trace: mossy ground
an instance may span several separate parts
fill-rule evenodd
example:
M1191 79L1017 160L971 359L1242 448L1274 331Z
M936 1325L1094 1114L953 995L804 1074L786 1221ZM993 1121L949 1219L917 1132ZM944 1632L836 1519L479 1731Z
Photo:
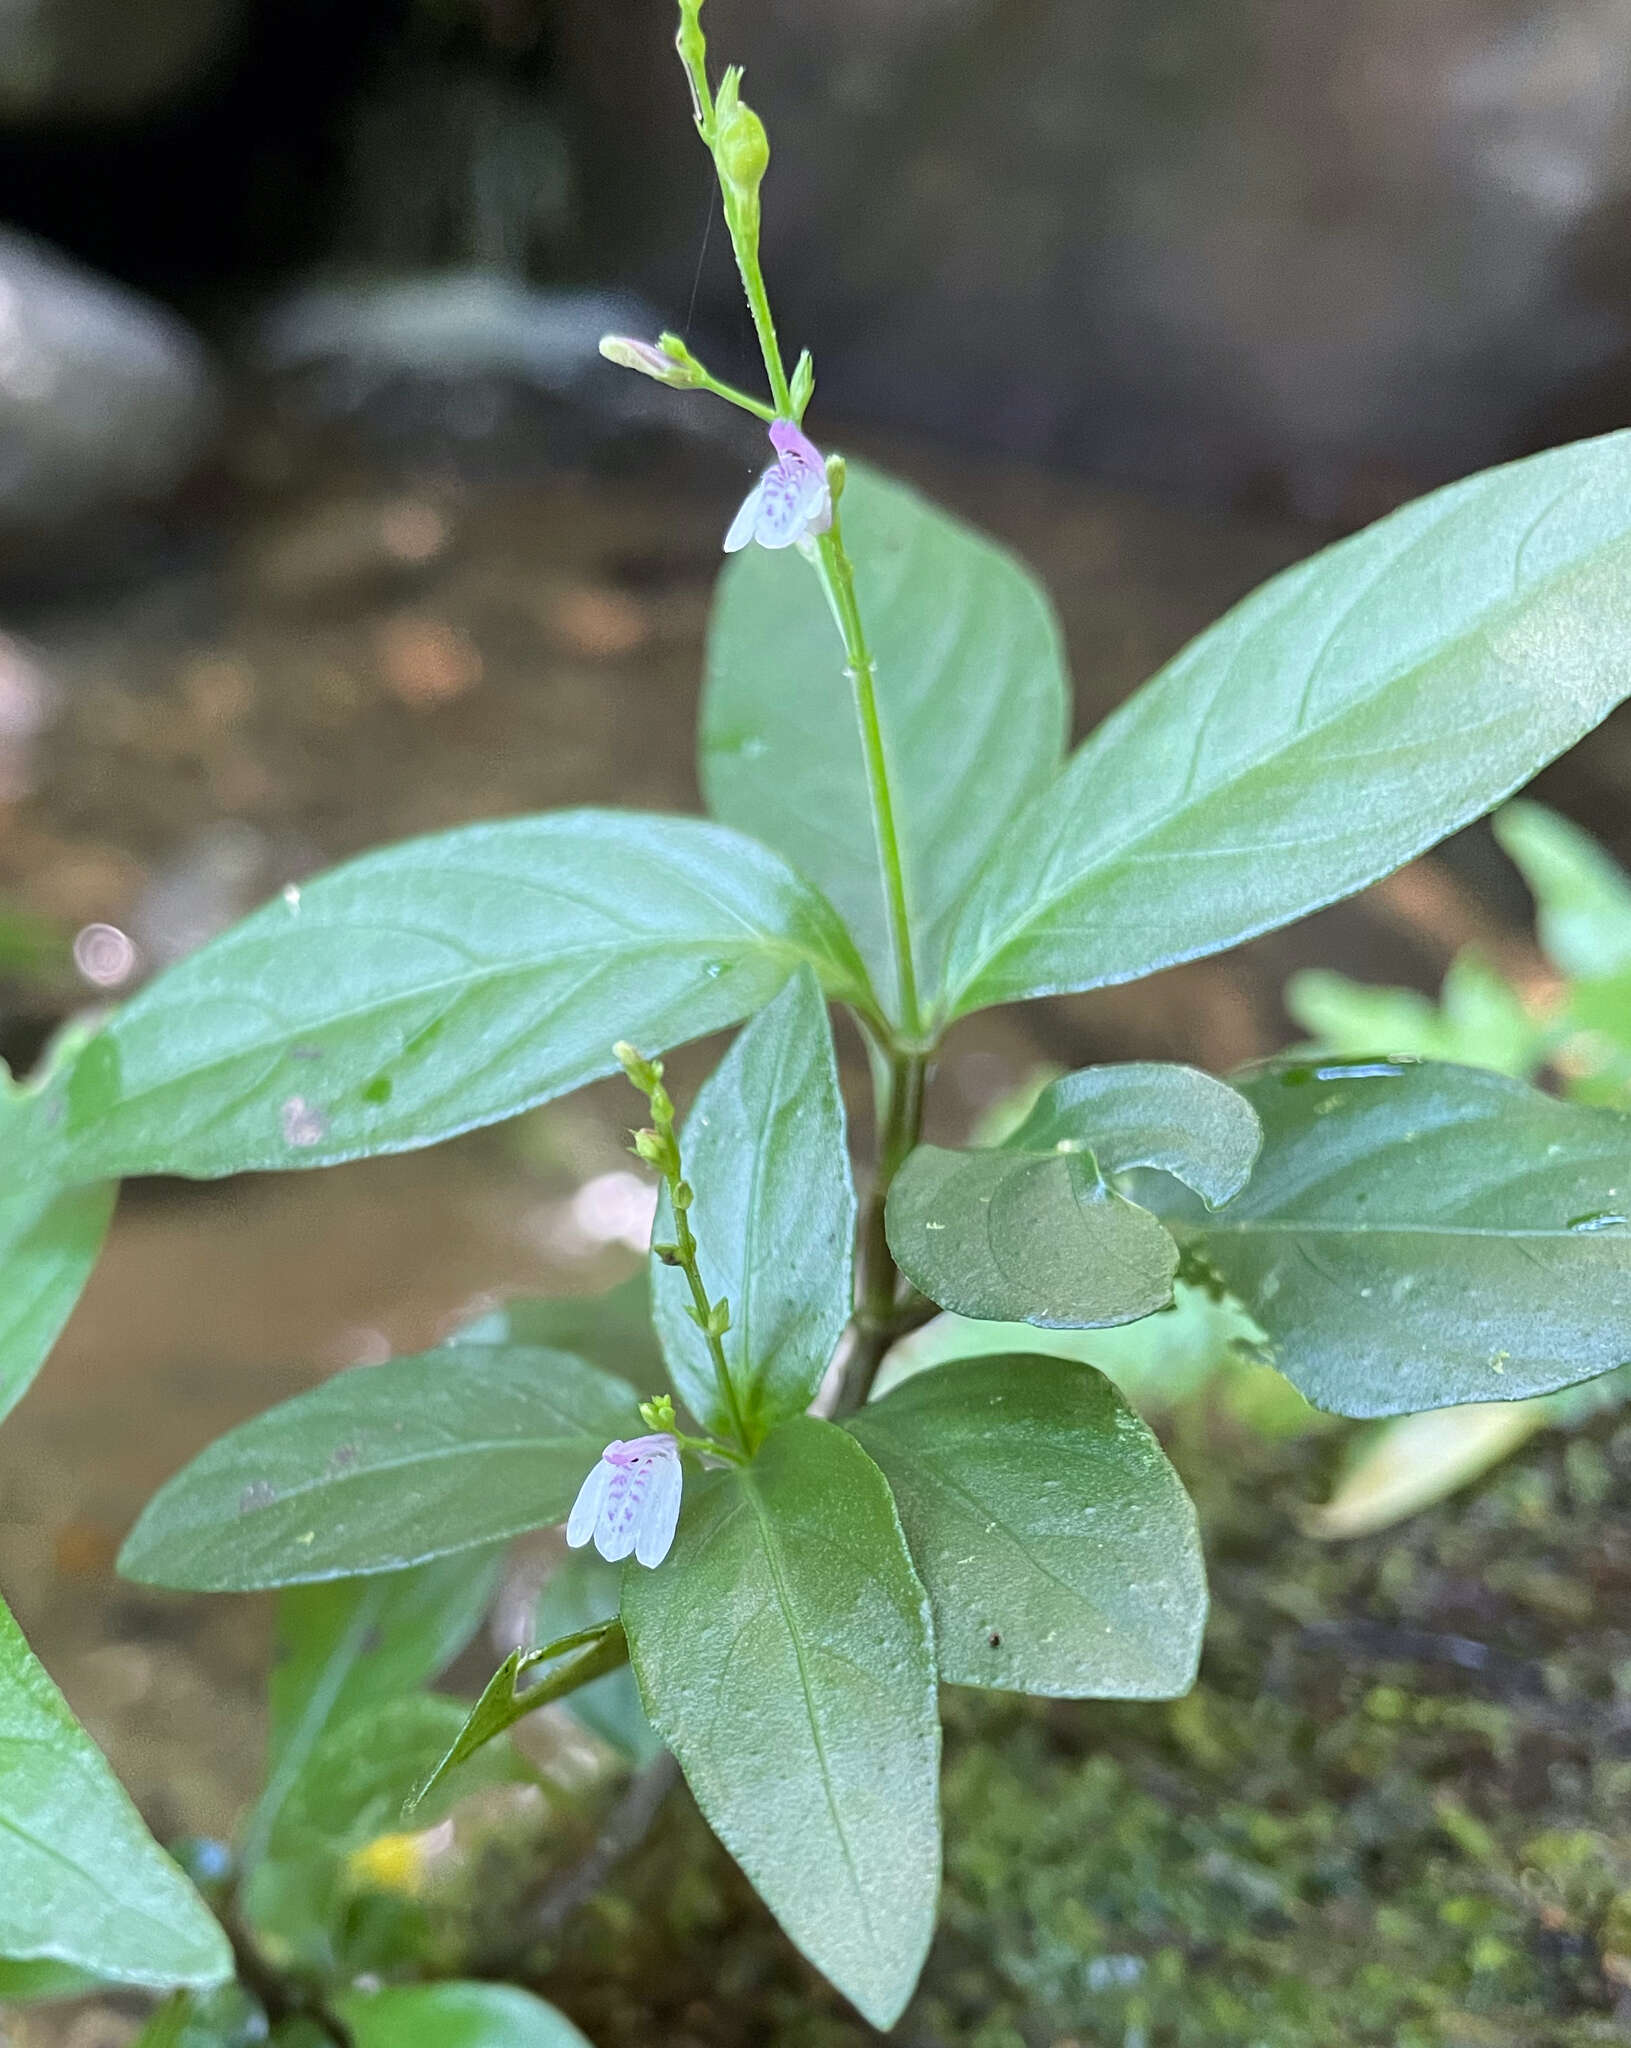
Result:
M894 2037L913 2048L1478 2048L1576 2048L1631 2038L1631 1428L1609 1418L1592 1436L1545 1439L1478 1489L1386 1536L1333 1549L1298 1535L1291 1509L1319 1489L1330 1440L1263 1441L1221 1412L1182 1416L1173 1449L1203 1508L1215 1604L1200 1686L1173 1705L1048 1702L954 1691L946 1696L946 1886L941 1931L921 1990ZM603 2047L842 2048L873 2037L790 1951L692 1811L677 1801L655 1838L572 1926L565 1953L539 1962L537 1980Z

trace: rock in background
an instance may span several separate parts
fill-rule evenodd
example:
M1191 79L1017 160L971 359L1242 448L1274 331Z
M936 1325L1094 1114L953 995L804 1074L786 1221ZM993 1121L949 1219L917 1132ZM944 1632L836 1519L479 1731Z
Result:
M0 229L0 564L31 538L51 538L94 514L166 498L193 468L208 444L218 419L214 383L203 346L179 320L143 298L96 276L33 239Z

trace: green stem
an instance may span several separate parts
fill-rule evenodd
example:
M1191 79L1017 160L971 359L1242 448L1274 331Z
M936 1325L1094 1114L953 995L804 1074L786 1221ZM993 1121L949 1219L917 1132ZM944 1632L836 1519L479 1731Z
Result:
M844 645L864 753L875 838L882 871L896 972L900 1030L909 1042L921 1041L922 1026L894 802L876 700L876 669L867 642L854 587L853 570L844 545L835 496L832 526L818 541L818 567ZM699 132L714 157L732 246L763 358L778 418L795 419L795 407L764 280L759 248L757 193L739 204L718 160L714 101L707 80L706 45L699 23L700 0L681 0L681 28L677 46L691 85ZM724 392L735 403L743 402L740 394ZM750 400L748 410L761 411Z
M781 416L774 407L714 377L704 369L700 378L691 388L708 392L753 415L766 424L772 423Z
M710 1352L719 1393L728 1414L737 1439L743 1450L751 1452L753 1444L725 1356L721 1337L713 1326L714 1307L701 1278L696 1240L689 1223L688 1211L676 1201L677 1185L670 1184L670 1197L674 1215L677 1262L687 1277L698 1322Z
M775 417L791 419L794 415L790 385L783 361L759 258L756 232L748 232L727 198L725 212L739 272L755 327L776 407Z
M889 1055L889 1067L880 1096L880 1129L877 1168L859 1233L860 1282L858 1308L852 1320L834 1414L851 1413L865 1403L886 1353L897 1339L935 1312L932 1306L904 1297L903 1280L888 1243L886 1228L887 1198L894 1176L919 1140L928 1060L923 1054L896 1051Z
M835 504L832 527L817 542L819 571L845 648L847 674L852 687L863 748L876 845L882 873L897 982L900 1029L909 1041L918 1041L923 1033L895 808L876 700L876 667L867 642L855 592L852 566L843 542L841 521Z

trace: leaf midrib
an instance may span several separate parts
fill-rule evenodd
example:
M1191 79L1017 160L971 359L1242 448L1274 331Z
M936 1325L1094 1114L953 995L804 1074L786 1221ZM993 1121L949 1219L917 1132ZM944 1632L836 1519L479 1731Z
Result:
M808 1724L822 1782L824 1796L868 1944L876 1956L880 1949L864 1886L857 1871L849 1838L837 1801L802 1638L774 1525L749 1469L743 1476L742 1485L757 1522L773 1589L795 1660Z

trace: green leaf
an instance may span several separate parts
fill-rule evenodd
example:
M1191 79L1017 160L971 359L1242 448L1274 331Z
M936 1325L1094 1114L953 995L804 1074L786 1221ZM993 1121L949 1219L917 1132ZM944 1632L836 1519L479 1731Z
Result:
M429 1986L389 1986L378 1990L345 1992L334 2003L350 2033L354 2048L591 2048L583 2035L555 2009L514 1986L472 1982L443 1982Z
M623 1630L615 1620L553 1641L533 1650L514 1650L491 1680L436 1766L412 1794L405 1817L415 1818L420 1807L463 1764L529 1714L626 1663L628 1652ZM555 1667L531 1685L522 1686L522 1679L547 1664Z
M270 1755L275 1767L309 1751L323 1730L368 1707L413 1690L442 1671L474 1637L499 1579L501 1552L462 1553L401 1573L288 1588L279 1596L275 1662L269 1683Z
M65 1965L105 1981L156 1987L214 1983L231 1975L232 1959L225 1937L181 1871L154 1842L111 1771L31 1652L10 1613L0 1603L0 1955L23 1962Z
M892 782L918 984L929 999L941 989L949 922L986 856L999 846L1017 810L1053 780L1062 756L1070 700L1059 633L1045 594L1021 563L899 485L852 463L841 509L875 666L879 719ZM722 574L709 636L699 772L711 812L782 852L842 913L879 988L895 989L885 902L864 763L841 641L816 576L795 556L751 548L738 555Z
M856 1206L832 1036L824 1002L814 977L801 972L765 1011L744 1029L698 1095L681 1137L685 1174L696 1192L691 1222L710 1299L728 1299L732 1321L722 1344L744 1414L761 1427L804 1409L819 1385L853 1305L852 1261ZM684 1273L652 1256L652 1313L677 1392L709 1428L728 1431L732 1418L721 1400L707 1342L689 1313L691 1293ZM673 1221L665 1190L654 1230L654 1242L672 1235Z
M16 1085L0 1061L0 1158L5 1160L5 1190L0 1195L0 1419L10 1412L31 1385L80 1296L99 1255L118 1193L112 1184L64 1189L55 1171L53 1126L60 1116L60 1102L51 1098L85 1042L84 1029L70 1026L47 1055L37 1081Z
M622 1569L600 1558L591 1546L569 1554L551 1573L534 1610L534 1640L546 1643L618 1617ZM663 1746L645 1715L631 1668L626 1662L604 1676L572 1692L562 1700L568 1712L638 1768L653 1760Z
M289 1588L279 1596L275 1661L269 1684L269 1751L267 1783L250 1826L242 1860L255 1862L281 1805L323 1734L355 1713L414 1690L445 1668L474 1635L491 1599L501 1564L500 1551L458 1554L405 1572Z
M939 1675L948 1682L1062 1697L1163 1699L1184 1693L1193 1683L1207 1608L1206 1581L1194 1508L1158 1443L1108 1380L1091 1367L1047 1356L970 1359L915 1376L847 1424L883 1472L893 1492L914 1563L931 1597Z
M399 1832L413 1794L428 1781L463 1729L468 1711L465 1702L437 1695L417 1693L367 1710L330 1729L314 1751L287 1798L270 1834L270 1855L278 1864L311 1859L337 1861L385 1834ZM527 1780L529 1773L508 1744L489 1745L454 1784L442 1783L414 1808L411 1825L418 1830L438 1824L462 1798L483 1787Z
M1267 1334L1274 1364L1316 1405L1350 1416L1371 1417L1546 1392L1609 1371L1631 1353L1631 1118L1555 1100L1506 1077L1461 1067L1376 1061L1268 1067L1239 1079L1265 1126L1264 1150L1246 1192L1215 1216L1178 1218L1175 1227L1247 1307Z
M462 1345L346 1372L222 1437L159 1491L140 1517L121 1554L120 1569L132 1578L195 1590L245 1590L394 1571L561 1521L607 1441L642 1430L632 1390L566 1352Z
M1497 814L1492 824L1498 841L1524 877L1536 899L1538 932L1543 950L1562 973L1580 980L1604 979L1631 970L1631 879L1587 832L1536 802L1514 802Z
M155 2012L131 2048L254 2048L268 2039L265 2012L244 1987L232 1982L209 1992L178 1992ZM270 2036L283 2048L288 2021ZM320 2036L315 2048L331 2048L326 2036Z
M862 970L832 910L773 855L737 834L697 821L587 810L469 827L372 853L281 897L158 978L111 1019L77 1059L67 1091L66 1140L77 1179L159 1171L203 1177L313 1165L422 1145L518 1112L615 1069L611 1042L625 1035L654 1051L736 1022L768 1002L799 963L810 962L836 997L868 1003Z
M114 1207L116 1187L99 1185L60 1193L28 1189L0 1198L0 1419L6 1415L27 1390L56 1341L96 1264Z
M1330 971L1308 970L1293 977L1284 993L1290 1015L1319 1041L1319 1052L1340 1057L1373 1055L1440 1060L1482 1067L1527 1078L1543 1063L1555 1032L1529 1015L1515 991L1470 947L1457 955L1445 977L1438 1006L1416 990L1362 984Z
M1180 1279L1174 1283L1174 1306L1136 1322L1107 1329L1044 1330L1032 1325L972 1320L945 1313L893 1347L876 1382L876 1400L916 1373L962 1359L1013 1354L1040 1355L1089 1364L1105 1375L1141 1413L1164 1412L1197 1393L1219 1372L1240 1363L1263 1343L1263 1334L1237 1302Z
M570 1352L613 1372L641 1390L661 1388L667 1369L653 1326L650 1284L642 1271L597 1296L514 1297L459 1331L452 1342L536 1346Z
M192 2001L188 1993L173 1994L152 2016L136 2040L135 2048L185 2048L188 2034L198 2032L193 2023Z
M1631 689L1631 434L1612 434L1489 471L1426 497L1268 582L1203 634L1092 735L1058 781L1006 829L950 939L951 1014L1055 992L1116 984L1231 945L1362 888L1489 808L1600 721Z
M0 1957L0 2006L78 1998L95 1991L100 1981L93 1973L51 1961L17 1961Z
M773 1431L751 1466L715 1474L688 1494L674 1550L657 1571L625 1568L623 1617L647 1714L677 1757L706 1818L799 1948L880 2028L893 2024L911 1994L933 1931L940 1862L937 1786L939 1741L929 1607L910 1561L886 1482L853 1440L831 1424L800 1416Z
M968 1152L921 1146L908 1158L890 1190L886 1217L890 1245L904 1272L929 1298L963 1316L1052 1327L1087 1327L1134 1321L1168 1305L1178 1262L1177 1247L1156 1218L1120 1193L1109 1177L1142 1166L1174 1175L1216 1204L1243 1185L1260 1141L1255 1114L1232 1088L1192 1069L1151 1063L1086 1069L1046 1087L1025 1122L999 1147Z

